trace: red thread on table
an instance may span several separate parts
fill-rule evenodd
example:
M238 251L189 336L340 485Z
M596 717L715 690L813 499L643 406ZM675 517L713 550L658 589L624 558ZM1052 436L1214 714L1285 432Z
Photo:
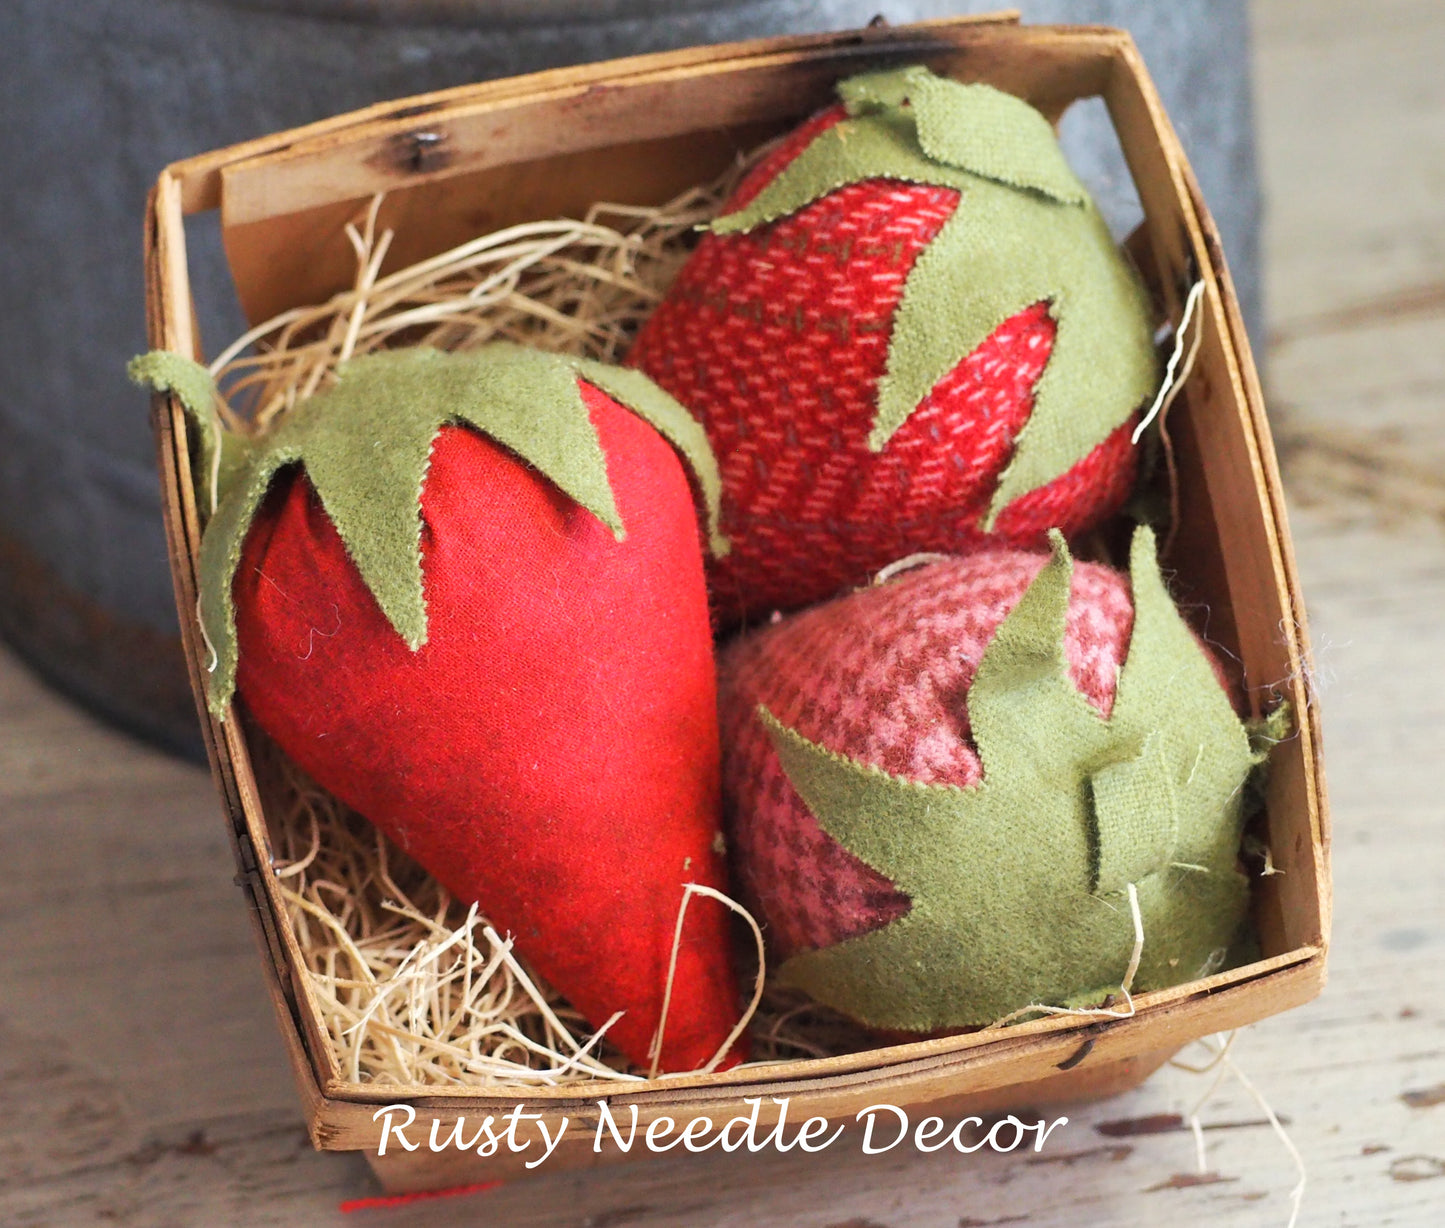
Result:
M433 1191L422 1191L405 1194L373 1197L341 1201L339 1208L342 1213L349 1213L366 1210L391 1208L428 1200L455 1197L487 1191L503 1185L501 1180L464 1185Z

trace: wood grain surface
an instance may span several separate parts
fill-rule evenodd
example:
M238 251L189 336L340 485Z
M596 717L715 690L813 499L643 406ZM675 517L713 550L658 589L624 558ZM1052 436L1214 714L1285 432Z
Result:
M479 1193L405 1206L341 1210L377 1193L362 1157L312 1152L272 1018L211 779L97 726L0 654L0 1223L8 1225L216 1225L779 1226L810 1228L958 1228L1001 1223L1284 1225L1296 1169L1254 1099L1227 1078L1202 1112L1209 1170L1197 1171L1195 1141L1183 1121L1213 1079L1166 1068L1135 1093L1074 1110L1041 1153L922 1155L908 1147L866 1158L853 1143L816 1156L747 1155L664 1158L602 1171L545 1175ZM1445 790L1439 782L1445 726L1445 85L1445 7L1436 0L1259 0L1256 9L1258 108L1268 194L1269 391L1314 634L1334 819L1335 922L1330 984L1319 1001L1241 1033L1231 1055L1285 1121L1310 1173L1301 1224L1439 1224L1445 1204Z

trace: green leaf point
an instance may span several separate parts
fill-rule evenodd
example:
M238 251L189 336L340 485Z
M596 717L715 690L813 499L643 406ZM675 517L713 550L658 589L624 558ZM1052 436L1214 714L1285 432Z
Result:
M720 528L722 482L716 459L703 427L681 404L643 373L635 369L618 367L592 360L570 360L581 377L645 420L667 440L680 455L691 474L701 498L706 526L708 550L715 558L728 554L730 544Z
M170 392L176 397L196 433L198 444L197 494L203 517L212 514L224 493L244 469L251 453L251 440L228 429L216 409L222 397L208 369L191 359L168 351L152 351L132 359L127 365L127 374L134 383L156 392Z

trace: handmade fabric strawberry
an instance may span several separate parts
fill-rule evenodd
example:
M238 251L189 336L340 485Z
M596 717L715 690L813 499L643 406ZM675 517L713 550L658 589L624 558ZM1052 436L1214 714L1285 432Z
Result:
M474 901L540 973L598 1028L622 1012L606 1034L637 1066L649 1066L685 883L721 887L715 673L694 498L675 445L714 505L717 476L702 432L679 406L638 373L498 344L465 354L405 349L343 364L335 387L302 404L248 454L233 440L222 458L207 428L201 470L223 474L201 549L201 619L215 652L208 701L223 716L235 685L256 720L309 775L383 830L463 901ZM658 1067L693 1070L718 1055L739 1015L725 911L704 899L687 911ZM204 371L169 354L139 360L137 376L177 391L205 422L214 392Z
M874 1027L916 1032L985 1025L1031 1004L1095 1004L1122 984L1136 939L1127 891L1136 891L1145 939L1134 989L1165 987L1217 968L1244 923L1248 885L1236 864L1248 793L1244 786L1285 714L1251 732L1236 716L1211 656L1183 623L1160 578L1150 532L1141 529L1134 538L1129 578L1099 564L1074 564L1057 533L1052 555L998 548L920 568L745 636L723 656L720 685L731 848L745 896L765 921L783 980Z
M1101 522L1126 499L1136 469L1129 422L1157 381L1150 310L1140 284L1062 156L1048 122L1025 102L986 86L961 84L912 68L853 77L838 86L843 103L810 119L744 179L640 334L628 358L701 418L717 454L724 484L723 523L734 549L709 568L717 609L728 619L805 605L859 582L894 559L923 550L963 551L987 542L1039 546L1051 526L1073 535Z

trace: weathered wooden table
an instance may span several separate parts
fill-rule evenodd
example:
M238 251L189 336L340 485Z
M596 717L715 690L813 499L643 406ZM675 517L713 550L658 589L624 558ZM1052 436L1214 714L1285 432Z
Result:
M0 654L0 1222L9 1225L635 1225L953 1228L994 1223L1285 1225L1297 1168L1254 1098L1228 1075L1201 1111L1208 1171L1198 1171L1195 1139L1183 1122L1214 1079L1167 1068L1134 1094L1073 1111L1042 1154L771 1154L669 1158L593 1174L557 1174L471 1196L345 1214L341 1204L376 1194L361 1158L311 1152L264 993L210 779L98 727ZM1334 810L1336 915L1330 986L1319 1002L1241 1033L1230 1056L1283 1120L1309 1174L1301 1224L1445 1223L1445 527L1445 36L1445 5L1436 0L1261 0L1256 5L1259 115L1269 200L1270 387L1315 639Z

